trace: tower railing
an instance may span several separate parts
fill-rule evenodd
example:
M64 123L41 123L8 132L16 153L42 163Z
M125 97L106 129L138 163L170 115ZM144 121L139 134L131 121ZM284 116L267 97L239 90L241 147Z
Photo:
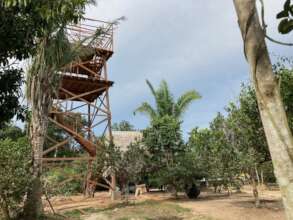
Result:
M70 41L75 42L85 40L84 44L87 45L86 44L90 42L90 45L94 48L102 50L113 51L113 41L114 23L108 22L92 19L87 18L83 20L83 21L76 25L68 25L67 29L67 33L70 40ZM95 36L95 39L92 38Z

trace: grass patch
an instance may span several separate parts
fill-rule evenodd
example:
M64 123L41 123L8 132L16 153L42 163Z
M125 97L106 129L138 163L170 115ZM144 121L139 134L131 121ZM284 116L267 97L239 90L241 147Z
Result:
M147 201L136 203L137 202L125 203L121 203L115 204L103 209L94 208L90 208L82 209L82 211L77 210L69 211L63 214L63 215L68 217L68 219L77 220L83 220L87 218L81 212L94 215L93 219L98 220L186 220L212 220L212 219L200 216L193 216L190 210L179 205L171 202L161 201L147 200ZM62 220L62 218L49 218L45 220Z
M186 217L190 215L190 209L183 208L176 204L168 202L163 202L148 200L147 201L136 203L121 204L110 207L101 211L97 215L97 220L101 219L106 220L106 219L117 220L128 220L132 219L141 220L179 220L186 219Z
M40 219L45 220L64 220L64 217L58 215L48 214L44 216Z

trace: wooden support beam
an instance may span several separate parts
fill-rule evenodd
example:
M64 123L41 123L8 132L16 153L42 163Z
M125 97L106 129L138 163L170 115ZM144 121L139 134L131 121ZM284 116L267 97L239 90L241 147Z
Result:
M97 106L94 105L90 102L80 97L76 98L90 105L94 108L98 109L108 115L110 114L110 113L102 109L97 107ZM61 88L62 91L72 96L77 96L77 95L63 88Z
M95 93L101 91L102 91L107 87L103 87L87 92L77 95L76 94L71 97L66 99L66 101L68 101L81 98L82 97ZM63 89L66 90L63 88L60 89L63 90Z
M58 142L49 136L47 134L46 137L47 139L55 144L59 143Z
M65 140L63 141L58 143L48 149L44 151L43 152L43 156L49 153L54 150L58 149L58 148L63 146L68 143L69 143L69 140Z
M107 121L109 119L107 118L104 119L91 126L91 129L95 128L97 126Z
M68 157L66 158L42 158L43 163L44 162L48 162L63 161L86 161L95 160L95 157Z
M85 66L83 64L77 63L77 65L81 68L85 70L94 76L98 76L98 74Z

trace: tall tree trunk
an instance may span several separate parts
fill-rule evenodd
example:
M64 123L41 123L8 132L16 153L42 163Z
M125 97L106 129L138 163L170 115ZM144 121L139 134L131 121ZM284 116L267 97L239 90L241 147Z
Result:
M274 74L265 41L264 33L260 25L259 18L257 12L255 0L234 0L234 3L238 17L238 20L245 46L244 47L247 60L250 65L251 75L254 85L260 113L268 144L274 167L274 171L278 181L282 195L283 202L288 220L293 220L293 140L291 132L289 128L287 119L281 97L277 79Z
M2 199L0 201L1 210L3 215L2 218L3 216L3 220L11 220L10 212L9 207L7 202L6 197L5 195L1 195Z
M117 198L116 193L117 195L116 186L117 184L115 171L113 171L113 173L111 175L111 183L112 191L110 188L111 192L111 200L113 201L117 199L116 196Z
M28 194L27 200L25 204L24 213L26 219L39 219L43 212L42 199L42 186L41 182L42 164L42 157L44 141L46 136L48 123L48 116L52 103L52 85L50 85L51 79L50 74L35 74L31 80L30 94L31 108L32 112L30 126L30 140L32 148L33 156L33 175L32 184Z
M86 179L85 188L85 193L84 193L86 197L91 198L95 197L94 196L95 190L95 184L92 184L97 180L93 179L93 166L92 161L89 161L88 164Z
M258 187L258 183L256 182L256 178L257 174L255 169L254 171L252 168L250 176L251 181L250 181L252 186L252 190L255 202L255 207L258 208L260 207L260 201Z
M265 186L264 185L264 173L262 168L261 170L261 175L260 173L261 179L261 185L264 189Z
M260 185L261 184L258 170L256 164L255 166L255 173L257 181L257 184Z

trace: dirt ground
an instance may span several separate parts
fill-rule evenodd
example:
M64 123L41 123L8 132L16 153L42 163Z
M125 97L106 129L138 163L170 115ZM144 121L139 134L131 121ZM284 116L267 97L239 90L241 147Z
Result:
M194 216L204 216L209 219L218 220L285 220L285 216L281 201L280 191L264 190L260 191L260 197L262 201L261 208L255 208L253 199L250 188L246 186L241 193L233 193L230 197L226 193L216 194L210 191L208 192L202 192L198 199L192 200L187 199L183 196L179 199L174 199L169 193L148 193L143 195L136 199L132 196L128 199L133 202L138 203L149 200L171 203L178 205L184 208L188 208ZM78 196L62 197L52 198L51 201L56 212L62 213L73 210L78 210L87 216L84 210L87 208L105 208L122 202L118 201L114 203L110 201L108 192L100 192L95 194L95 198L84 198L82 195ZM82 219L95 220L95 214L92 214L87 217L81 218ZM48 212L51 211L47 203L45 207Z
M263 192L261 197L262 201L262 208L255 208L253 199L251 193L243 192L245 193L234 194L228 198L226 195L218 195L206 193L202 193L199 199L195 201L180 201L180 206L191 209L194 214L198 214L211 217L214 219L225 220L285 220L285 216L281 201L280 194L279 192Z

